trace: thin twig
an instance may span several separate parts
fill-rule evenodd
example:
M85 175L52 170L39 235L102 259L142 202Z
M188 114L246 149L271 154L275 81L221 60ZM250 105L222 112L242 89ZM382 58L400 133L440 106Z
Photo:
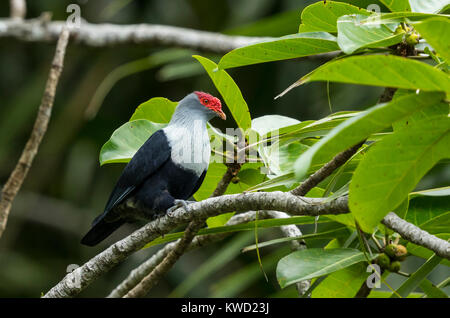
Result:
M184 232L184 235L176 245L175 248L171 250L161 263L153 269L151 273L145 277L132 289L123 297L126 298L131 298L144 297L153 286L157 284L162 277L171 269L177 260L183 255L185 251L188 247L198 231L203 225L203 222L199 222L198 220L194 220L189 223Z
M10 16L12 19L16 19L21 20L25 19L26 13L26 1L24 0L10 0Z
M364 140L356 145L338 154L330 161L323 166L313 174L309 177L296 188L290 191L290 193L298 196L302 196L306 195L309 191L332 174L335 170L341 166L355 154L359 148L363 145Z
M17 164L3 188L0 203L0 238L5 230L10 210L14 199L20 189L23 182L32 164L33 160L37 153L39 146L46 131L50 118L57 86L63 67L64 57L69 37L69 33L67 29L63 29L61 33L57 44L54 58L50 70L45 89L38 112L36 120L30 137L26 144L19 160Z

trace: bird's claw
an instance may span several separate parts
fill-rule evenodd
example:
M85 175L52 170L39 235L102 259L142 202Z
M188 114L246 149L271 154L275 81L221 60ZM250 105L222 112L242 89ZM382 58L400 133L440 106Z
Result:
M171 207L167 209L167 214L170 218L171 217L173 216L173 212L177 209L182 207L186 210L187 210L188 204L194 203L196 201L178 200L174 200L174 205Z

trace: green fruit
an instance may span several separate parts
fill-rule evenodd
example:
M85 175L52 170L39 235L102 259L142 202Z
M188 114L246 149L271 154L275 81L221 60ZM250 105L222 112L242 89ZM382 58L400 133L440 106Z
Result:
M395 258L396 249L397 249L395 244L389 244L385 247L384 252L385 253L391 258Z
M416 33L411 33L406 35L406 43L410 45L415 45L419 43L419 40L420 36Z
M377 257L376 262L380 267L386 269L388 268L390 264L390 260L389 256L384 253L382 253Z
M388 270L392 272L397 272L399 271L401 267L401 263L399 261L395 261L393 262L389 265Z
M394 33L397 34L406 33L406 32L402 27L400 24L395 30Z

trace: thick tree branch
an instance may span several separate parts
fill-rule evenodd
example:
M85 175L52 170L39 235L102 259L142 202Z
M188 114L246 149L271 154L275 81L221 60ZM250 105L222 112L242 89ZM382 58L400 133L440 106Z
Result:
M170 251L174 249L179 241L179 240L167 244L143 263L133 270L130 273L107 297L110 298L117 298L122 297L135 286L159 264L163 261ZM221 240L233 233L230 232L228 233L210 234L206 235L196 236L186 250L185 252L208 245ZM225 224L229 226L233 225L247 223L255 220L255 212L253 211L237 214L230 218L231 219ZM259 219L264 218L265 214L263 213L258 216Z
M243 212L253 210L274 210L286 212L293 215L309 215L314 216L328 214L337 214L348 213L347 198L343 197L324 203L322 199L314 198L305 198L282 192L260 192L256 193L245 193L221 196L190 204L187 211L183 208L176 209L170 217L166 215L154 221L150 222L127 237L117 242L74 271L66 275L63 280L51 289L44 297L70 297L76 295L96 279L122 261L134 252L140 249L147 243L164 233L168 233L177 226L195 219L199 220L231 211Z
M152 24L132 24L128 25L106 24L95 24L82 21L80 28L70 28L72 43L95 47L108 47L120 45L164 46L188 48L208 52L223 54L240 47L275 39L270 37L255 37L231 35L171 26ZM52 42L57 40L58 36L66 22L62 21L47 22L38 18L22 21L11 19L0 19L0 38L13 38L24 41L35 42ZM330 59L338 55L340 51L324 53L306 57L316 59Z
M382 220L382 223L399 234L405 239L411 242L416 244L427 248L435 252L439 256L450 260L450 243L433 235L432 235L425 231L410 223L399 217L395 213L391 212Z
M154 45L182 47L217 53L226 53L236 48L272 39L273 38L261 37L233 36L210 32L170 26L146 24L123 25L109 24L94 24L82 21L80 28L70 28L70 35L74 43L95 47L107 47L121 45L141 45L150 46ZM49 42L56 41L62 29L66 22L62 21L47 22L43 22L39 19L20 21L13 19L0 19L0 37L14 38L25 41L36 42Z
M46 131L50 118L54 100L56 89L63 67L65 51L68 43L69 33L66 28L60 34L52 64L50 70L45 89L38 112L36 120L30 137L26 144L19 160L17 164L3 188L0 203L0 238L5 230L10 210L14 199L20 189L23 182L28 172L37 153L39 146Z

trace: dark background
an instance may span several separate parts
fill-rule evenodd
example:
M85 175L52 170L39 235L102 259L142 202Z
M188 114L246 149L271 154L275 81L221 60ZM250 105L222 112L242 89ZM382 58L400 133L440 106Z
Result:
M100 168L98 161L99 150L115 129L128 120L138 105L152 97L161 96L177 101L193 90L203 90L218 95L208 76L198 67L192 75L170 80L165 77L170 70L163 66L132 74L118 81L107 94L95 118L87 118L85 112L101 82L112 72L123 64L144 58L165 48L128 46L104 48L92 48L69 44L63 72L57 91L51 122L33 166L13 206L7 228L0 242L0 297L39 297L63 277L69 264L82 264L113 242L131 231L132 227L125 228L97 247L89 248L79 244L79 240L87 230L93 218L102 211L106 200L123 166L109 165ZM223 1L189 0L151 1L126 0L66 1L35 0L27 2L28 7L27 18L35 18L45 11L53 12L53 20L67 19L66 7L71 3L80 4L82 17L90 22L128 24L142 23L163 24L211 31L260 36L278 36L295 33L298 28L302 8L315 1L283 0L235 0ZM54 43L27 43L11 39L0 39L0 184L5 182L16 163L31 130L41 98L55 47ZM313 83L294 89L281 99L273 100L275 96L300 77L326 61L323 60L299 59L233 69L229 72L239 86L249 106L253 118L268 114L280 114L301 120L318 119L330 113L326 87L326 83ZM274 276L275 261L288 252L288 248L262 250L264 267L269 277L269 283L265 282L254 253L225 258L222 266L194 286L186 295L194 297L295 296L295 288L280 291ZM188 254L182 258L164 280L151 292L151 296L166 297L182 281L236 240L243 242L241 247L253 243L253 231L236 235L227 240ZM333 112L341 110L361 110L376 103L383 89L350 85L330 84L330 100ZM154 252L154 248L139 252L86 289L81 296L104 296L126 276L128 272ZM423 181L422 186L441 186L449 183L450 172L436 169ZM268 28L252 27L253 22L279 14L279 23ZM276 229L260 231L261 240L273 238L279 235ZM9 1L0 1L0 17L9 16ZM220 128L233 125L229 119L226 123L212 122ZM217 61L220 56L197 52ZM184 59L181 64L195 64L193 59ZM438 276L446 275L443 268L436 271ZM304 227L305 234L312 229Z

